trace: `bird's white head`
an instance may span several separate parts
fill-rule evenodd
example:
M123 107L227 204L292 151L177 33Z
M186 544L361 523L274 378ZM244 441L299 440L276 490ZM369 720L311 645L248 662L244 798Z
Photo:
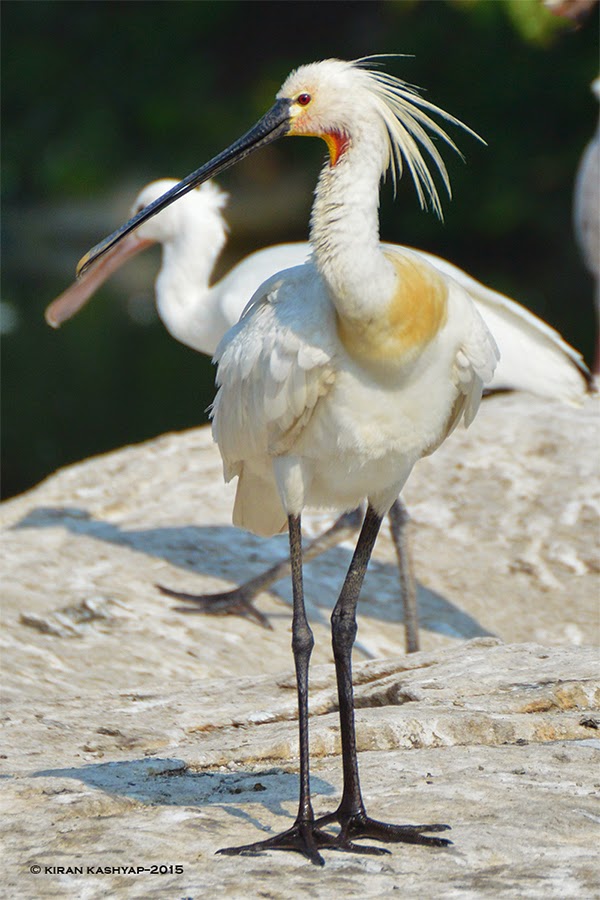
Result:
M446 167L434 141L437 137L456 150L454 142L432 116L438 116L478 137L473 131L457 119L423 98L416 88L376 68L378 57L370 57L349 62L331 59L303 66L291 73L278 93L276 102L254 127L209 162L189 175L89 251L78 264L77 274L83 275L135 229L196 187L277 138L288 135L312 135L322 137L328 143L331 165L336 166L365 136L369 136L374 154L379 150L382 176L391 167L394 183L406 166L411 175L422 207L429 204L441 218L441 204L430 166L439 173L449 195L450 184Z
M44 314L49 325L56 328L75 315L111 275L132 257L157 243L161 244L166 252L172 247L175 253L193 242L193 251L197 260L203 259L211 268L226 239L227 227L221 212L228 201L228 195L213 182L209 181L188 192L178 203L166 207L155 216L148 219L123 240L116 243L103 257L100 263L66 290L49 305ZM149 184L141 190L131 209L131 216L136 215L179 183L174 179L160 179Z
M201 230L208 230L215 224L222 230L224 226L222 211L227 204L229 195L210 180L189 192L177 203L163 209L160 213L144 222L136 232L140 240L163 244L175 239L183 233L193 233L195 240L202 241ZM165 178L150 183L141 190L131 208L132 217L177 185L178 180Z

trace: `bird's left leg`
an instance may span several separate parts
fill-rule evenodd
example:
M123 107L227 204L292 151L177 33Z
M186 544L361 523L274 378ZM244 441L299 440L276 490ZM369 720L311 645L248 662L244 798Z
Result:
M343 772L343 792L341 801L336 811L317 820L318 827L336 821L342 826L336 838L337 849L354 849L353 840L357 838L369 838L386 842L400 842L438 846L444 846L450 843L447 839L426 836L423 832L430 831L436 832L447 830L449 826L440 824L424 825L394 825L371 819L367 815L361 793L357 758L351 661L352 650L357 631L356 608L367 567L383 517L369 505L352 561L332 616L332 638L338 690Z
M402 599L405 635L405 653L417 652L420 648L416 584L414 573L410 543L410 516L403 501L399 498L394 501L388 513L391 537L396 551L401 595Z

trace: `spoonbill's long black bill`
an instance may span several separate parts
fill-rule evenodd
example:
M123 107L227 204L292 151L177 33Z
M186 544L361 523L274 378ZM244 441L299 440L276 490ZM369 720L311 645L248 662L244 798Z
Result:
M206 164L194 171L161 197L142 210L122 226L91 249L80 261L77 267L77 278L81 277L118 243L140 225L198 185L219 174L254 151L288 133L290 101L286 99L279 99L272 107L248 132Z

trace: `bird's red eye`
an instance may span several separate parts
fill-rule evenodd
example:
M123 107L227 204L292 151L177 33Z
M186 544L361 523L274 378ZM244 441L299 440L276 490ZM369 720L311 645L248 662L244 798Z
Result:
M297 98L297 103L302 106L306 106L310 103L311 99L311 95L307 93L301 93Z

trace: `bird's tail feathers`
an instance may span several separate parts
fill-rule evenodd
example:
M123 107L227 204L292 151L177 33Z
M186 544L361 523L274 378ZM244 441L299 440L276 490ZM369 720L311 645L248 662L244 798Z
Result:
M233 524L250 531L260 536L269 536L286 531L287 527L287 516L281 502L274 477L270 472L263 470L257 471L244 462L240 467L233 514Z

